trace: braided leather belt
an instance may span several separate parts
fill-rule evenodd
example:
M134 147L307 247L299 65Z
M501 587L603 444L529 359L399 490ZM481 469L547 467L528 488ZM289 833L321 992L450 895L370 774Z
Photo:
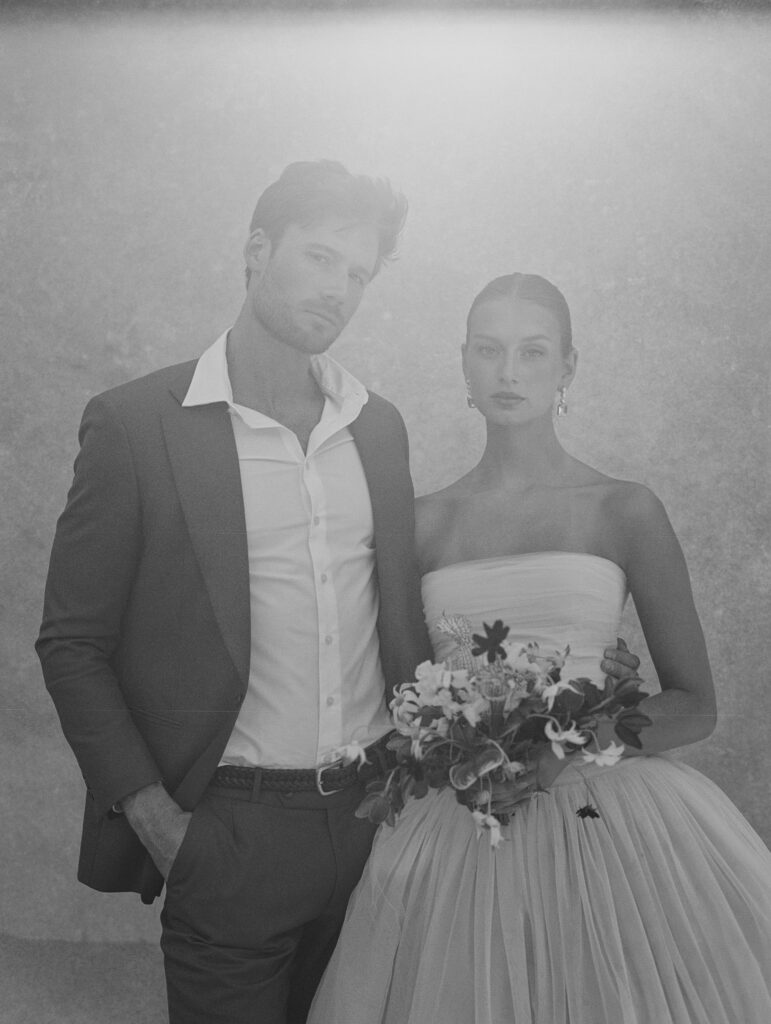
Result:
M348 788L358 781L372 778L380 767L393 763L391 752L386 750L387 735L365 749L371 763L360 767L356 762L345 765L340 761L309 769L259 768L245 766L221 765L215 771L211 781L212 785L243 790L251 790L255 784L258 772L260 789L287 793L291 792L316 791L325 796Z

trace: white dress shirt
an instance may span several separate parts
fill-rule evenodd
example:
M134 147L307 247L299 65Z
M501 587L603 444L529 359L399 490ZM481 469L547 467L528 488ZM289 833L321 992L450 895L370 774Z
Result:
M360 458L348 427L369 398L364 387L328 355L311 356L311 369L325 397L321 418L312 431L305 453L293 431L268 416L234 403L227 366L225 333L200 357L183 404L189 406L225 401L229 407L239 461L244 504L249 560L251 632L250 676L246 696L222 759L223 763L296 768L314 767L330 759L335 749L356 740L366 746L390 730L376 627L378 606L371 503Z

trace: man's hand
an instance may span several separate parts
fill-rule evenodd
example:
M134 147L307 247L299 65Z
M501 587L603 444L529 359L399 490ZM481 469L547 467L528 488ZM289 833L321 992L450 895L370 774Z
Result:
M182 810L169 795L161 783L154 783L124 798L120 803L129 823L150 854L157 868L166 880L184 838L192 815Z
M640 659L628 650L626 642L621 638L617 638L617 646L613 648L606 648L603 653L604 659L601 663L601 671L617 680L636 677L640 663Z

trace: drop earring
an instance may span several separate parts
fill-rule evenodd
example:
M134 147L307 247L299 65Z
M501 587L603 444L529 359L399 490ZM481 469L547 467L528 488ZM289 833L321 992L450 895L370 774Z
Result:
M558 389L559 399L557 406L557 416L563 416L567 414L568 410L568 406L566 400L566 386L562 386Z
M476 404L473 399L471 392L471 386L470 381L468 377L465 378L466 388L466 398L467 404L470 409L476 409Z

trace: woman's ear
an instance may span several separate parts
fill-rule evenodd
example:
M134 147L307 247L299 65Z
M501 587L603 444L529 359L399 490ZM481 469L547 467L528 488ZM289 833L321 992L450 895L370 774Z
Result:
M264 270L270 257L272 248L270 239L262 228L257 228L250 236L244 247L244 257L247 269L260 276Z
M561 379L561 386L569 386L572 382L576 374L578 358L579 353L575 348L571 348L570 353L564 358L565 370Z

